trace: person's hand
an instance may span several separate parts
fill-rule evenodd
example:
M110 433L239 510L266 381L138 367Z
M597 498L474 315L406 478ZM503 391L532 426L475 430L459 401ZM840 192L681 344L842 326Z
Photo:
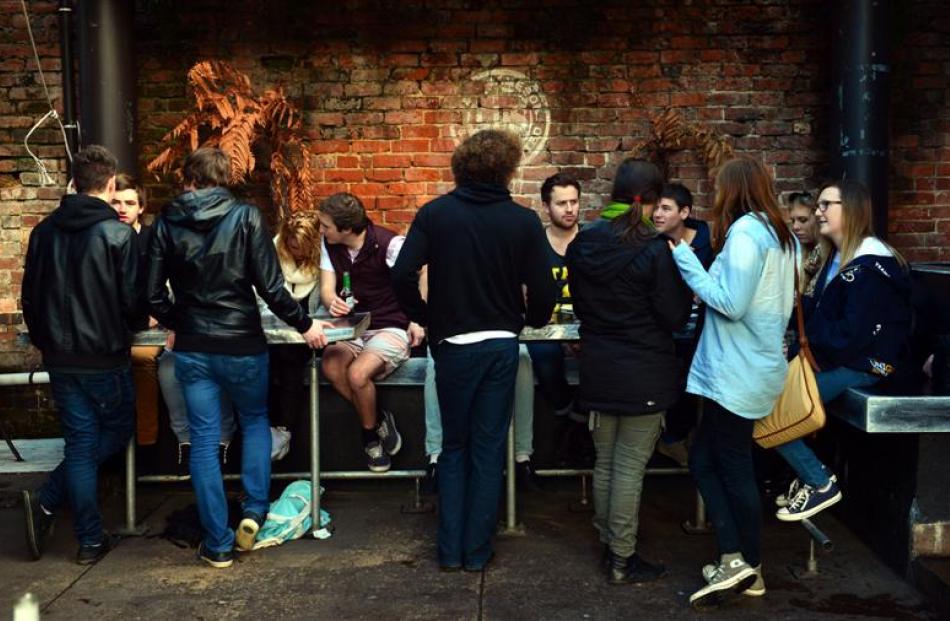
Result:
M165 350L173 350L175 341L175 332L168 330L166 337Z
M338 296L333 299L333 300L328 310L333 317L342 317L348 315L352 310L343 299Z
M410 340L410 347L416 347L422 342L425 337L425 329L414 322L409 324L408 333Z
M313 349L324 348L327 344L327 338L324 332L324 328L328 328L334 326L331 323L322 321L313 321L311 327L304 333L302 335L307 345Z
M686 239L681 239L678 244L673 241L668 239L668 245L671 251L674 251L677 245L683 245L688 246L688 243L684 240Z
M158 320L151 316L149 316L148 319L148 328L150 329L154 328L159 325L159 324Z

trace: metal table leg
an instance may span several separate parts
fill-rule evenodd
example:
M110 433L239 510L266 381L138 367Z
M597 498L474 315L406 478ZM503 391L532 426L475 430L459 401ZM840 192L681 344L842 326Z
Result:
M312 503L311 501L312 534L315 539L328 539L331 535L330 530L321 526L320 519L321 508L320 481L319 407L318 392L318 370L319 360L315 350L311 356L310 375L310 453L311 457L310 474Z
M518 525L517 520L516 497L515 462L514 420L513 416L509 426L507 438L506 463L506 520L505 527L501 534L506 535L517 535L524 534L524 528Z
M148 530L146 526L136 526L137 517L136 512L136 457L135 453L136 449L136 440L134 434L127 445L126 454L126 471L125 475L126 509L126 522L125 527L119 530L119 534L126 536L140 536L145 534Z

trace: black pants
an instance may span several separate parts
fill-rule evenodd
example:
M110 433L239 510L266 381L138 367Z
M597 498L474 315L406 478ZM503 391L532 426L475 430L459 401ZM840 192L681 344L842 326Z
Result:
M757 566L761 561L761 504L753 465L752 452L753 420L743 418L727 410L713 400L705 400L702 420L690 451L689 467L707 508L707 513L714 527L720 555L741 552L748 565Z
M294 432L299 415L309 401L307 388L304 384L304 378L313 352L309 347L298 345L273 345L269 347L271 373L270 406L270 421L272 426L285 428Z

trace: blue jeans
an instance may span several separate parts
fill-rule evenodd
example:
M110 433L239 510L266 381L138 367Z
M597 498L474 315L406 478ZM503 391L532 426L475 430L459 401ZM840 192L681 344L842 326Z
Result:
M103 540L103 531L97 496L97 468L111 456L125 448L132 436L135 426L134 385L130 367L107 371L88 373L49 372L53 398L59 412L65 443L64 460L52 473L47 483L40 492L40 503L48 510L54 512L68 503L73 512L74 530L80 545L97 545Z
M734 414L712 400L705 400L703 415L689 453L689 467L707 508L708 515L715 531L719 554L729 554L741 552L746 562L753 566L760 564L761 542L761 504L753 466L752 451L754 421Z
M507 429L510 420L519 355L517 339L506 339L492 339L468 345L439 344L433 348L443 433L443 445L439 463L439 509L438 555L441 565L481 568L492 555L491 538L495 531L502 478Z
M829 481L830 475L827 468L820 461L812 450L803 439L798 439L775 448L796 473L800 481L813 487L824 487ZM829 403L849 388L873 385L879 381L879 377L844 367L833 369L816 373L816 380L821 400L825 404Z
M516 456L529 456L533 454L534 380L528 349L523 344L519 348L519 355L514 402L514 420L515 452ZM427 456L437 456L441 454L443 438L439 399L436 387L435 362L430 355L427 366L424 388L425 426L426 426L425 451Z
M534 374L537 380L541 393L556 414L567 414L563 411L570 406L572 399L572 394L566 378L564 345L557 342L531 342L526 344L532 362Z
M204 544L211 553L232 550L235 535L228 527L228 510L218 456L218 448L221 435L222 415L221 408L223 391L235 406L243 436L242 455L242 484L247 497L242 507L244 511L252 511L263 517L269 508L271 438L267 410L268 372L268 353L246 356L189 352L175 352L175 375L181 384L188 412L188 420L191 432L190 474L197 501L199 517L205 532Z

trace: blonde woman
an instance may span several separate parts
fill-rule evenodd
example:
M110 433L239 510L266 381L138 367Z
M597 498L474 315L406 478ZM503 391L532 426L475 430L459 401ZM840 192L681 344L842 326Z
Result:
M308 314L313 314L320 303L318 292L320 247L319 222L314 211L296 213L283 220L274 241L286 289ZM307 401L303 379L303 370L311 355L310 350L294 345L275 345L270 347L272 389L270 393L272 398L271 411L272 459L279 460L286 456L290 449L291 431L294 427L301 405Z

